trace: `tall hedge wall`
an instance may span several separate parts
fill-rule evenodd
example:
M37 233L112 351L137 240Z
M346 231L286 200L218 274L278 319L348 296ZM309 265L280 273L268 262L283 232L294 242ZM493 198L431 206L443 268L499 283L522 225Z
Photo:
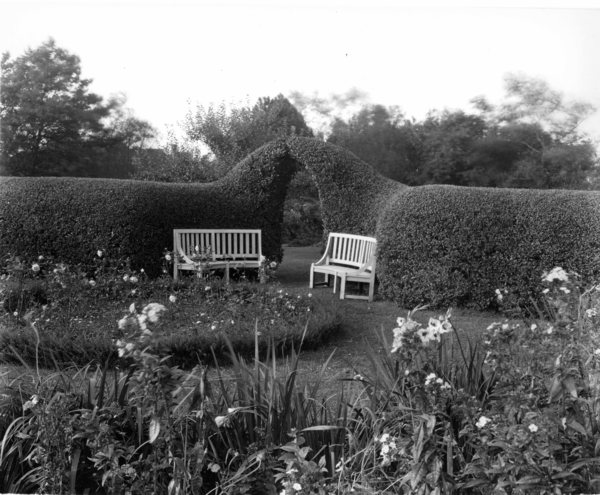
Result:
M289 153L292 158L308 169L318 189L325 235L329 232L344 232L362 235L375 235L378 218L393 194L408 187L402 184L382 176L371 167L352 153L340 147L309 138L294 137L288 140Z
M286 143L282 140L269 143L250 155L239 164L224 179L208 184L181 184L118 180L71 178L26 178L8 177L0 178L0 257L9 253L33 256L41 254L50 255L67 262L84 263L91 260L98 249L102 249L112 257L129 257L136 268L143 268L151 275L158 273L161 267L163 249L172 247L172 229L177 228L260 228L263 232L263 252L267 257L281 259L281 228L284 202L287 186L295 170L296 163L288 157Z
M393 198L383 212L378 228L378 271L381 293L407 307L428 303L438 306L468 306L482 309L493 305L496 288L506 288L522 303L530 303L529 298L539 296L541 273L557 266L577 271L587 280L600 276L600 193L583 191L498 189L445 186L424 186L405 189Z

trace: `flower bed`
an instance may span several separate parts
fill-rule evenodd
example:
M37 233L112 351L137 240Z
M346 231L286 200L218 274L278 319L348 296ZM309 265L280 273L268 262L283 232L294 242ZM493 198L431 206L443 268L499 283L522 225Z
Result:
M96 257L96 269L91 274L42 257L28 262L12 258L5 263L3 307L5 311L0 320L6 329L0 335L1 359L6 362L24 360L29 363L37 362L46 367L53 367L55 363L84 365L93 362L102 363L115 354L113 340L119 336L115 329L115 316L128 306L142 307L151 299L170 308L157 327L162 352L171 356L171 363L193 368L199 361L212 363L212 353L224 360L228 355L226 341L230 341L238 353L247 354L254 352L256 327L260 328L259 347L262 352L271 339L279 352L304 341L305 347L316 346L338 329L339 320L335 309L322 301L314 300L308 290L288 292L274 285L261 285L243 281L244 273L236 274L240 282L227 285L220 280L191 277L175 285L168 276L150 281L144 273L131 270L127 263L108 260L100 250Z
M0 491L85 491L224 494L277 493L288 495L367 493L479 494L498 493L594 493L600 490L600 337L599 332L600 286L583 287L577 274L557 268L543 275L545 305L537 319L499 321L486 328L480 344L458 339L450 311L423 324L414 319L416 310L397 320L391 343L381 334L386 351L365 346L370 365L339 385L339 394L323 395L319 384L327 379L328 360L307 384L296 383L299 358L293 351L283 366L270 352L248 364L234 355L227 374L216 364L216 381L208 382L205 365L186 373L163 358L161 336L183 293L172 294L176 300L130 306L113 325L118 335L112 346L127 366L121 370L101 370L39 380L32 390L6 389L3 394L13 402L1 405L4 435L0 457ZM237 306L248 296L243 291L238 296ZM496 293L501 303L505 295L501 290ZM292 301L281 297L284 308Z

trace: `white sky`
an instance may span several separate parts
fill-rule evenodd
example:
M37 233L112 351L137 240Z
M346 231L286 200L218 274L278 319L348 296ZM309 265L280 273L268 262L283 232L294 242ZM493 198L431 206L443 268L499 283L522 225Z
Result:
M84 77L93 78L92 90L104 96L124 92L136 116L149 121L161 131L183 119L190 105L229 102L253 103L258 96L286 95L295 90L308 94L343 93L354 87L368 92L371 102L399 106L408 117L423 118L429 109L470 109L468 101L479 94L497 102L503 94L503 75L512 71L542 78L569 98L585 100L600 108L600 1L509 1L419 2L383 0L207 1L130 0L12 1L0 0L0 51L10 51L13 58L53 37L58 45L80 56ZM600 139L600 110L584 126L593 138Z

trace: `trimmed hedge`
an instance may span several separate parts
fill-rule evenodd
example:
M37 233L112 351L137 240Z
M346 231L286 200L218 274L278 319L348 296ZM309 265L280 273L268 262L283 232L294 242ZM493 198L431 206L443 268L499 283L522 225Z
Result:
M394 194L409 187L381 175L354 154L340 147L309 138L294 137L288 139L289 153L292 158L308 169L318 189L325 236L330 232L343 232L362 235L375 235L376 225L383 209Z
M589 282L600 275L600 193L584 191L473 188L434 185L406 189L393 198L383 213L377 230L378 246L378 274L380 282L380 293L408 308L425 302L437 306L462 306L487 309L495 305L495 289L506 289L519 303L527 305L539 298L540 276L557 265L577 272Z
M258 149L241 162L224 179L208 184L180 184L125 180L74 178L5 177L0 179L0 257L10 253L31 257L43 254L68 263L86 263L92 260L97 250L101 249L113 259L130 257L133 268L144 268L151 277L161 271L163 250L172 248L172 229L177 228L261 228L263 233L263 254L271 259L282 260L281 229L283 214L283 205L288 184L295 171L296 163L287 156L287 146L283 140L276 140Z

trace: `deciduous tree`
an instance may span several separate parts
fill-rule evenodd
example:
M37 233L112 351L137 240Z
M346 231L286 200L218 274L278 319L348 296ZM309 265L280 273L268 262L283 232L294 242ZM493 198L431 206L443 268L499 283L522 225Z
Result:
M114 150L122 145L127 146L125 136L121 132L109 129L104 123L119 107L119 100L112 100L105 104L102 97L90 91L91 80L82 77L79 57L56 45L54 39L50 39L37 48L28 50L22 55L12 60L9 53L4 53L1 60L0 129L2 167L6 173L13 175L66 175L99 176L105 175L103 168ZM149 133L151 127L138 121L144 128L145 135Z

